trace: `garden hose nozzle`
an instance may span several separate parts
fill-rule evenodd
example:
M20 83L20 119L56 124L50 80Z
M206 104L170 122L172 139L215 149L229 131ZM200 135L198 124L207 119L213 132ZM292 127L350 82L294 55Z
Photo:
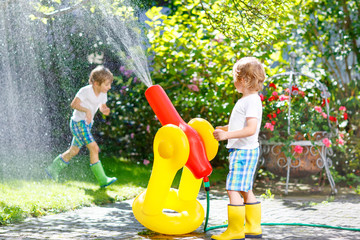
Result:
M208 177L204 177L203 179L204 183L205 191L208 192L210 191L210 183Z

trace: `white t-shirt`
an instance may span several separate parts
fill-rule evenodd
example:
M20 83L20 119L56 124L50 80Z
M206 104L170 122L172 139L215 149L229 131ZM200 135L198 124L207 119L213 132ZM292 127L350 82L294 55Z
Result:
M105 93L99 92L101 93L97 96L96 96L94 91L92 85L88 85L86 86L81 88L77 93L75 97L78 97L81 101L81 106L87 108L91 111L92 117L92 123L95 114L101 105L106 103L107 101L107 94ZM86 114L85 112L82 112L75 109L73 112L72 119L71 117L72 120L77 122L83 120L85 120Z
M246 118L251 117L256 117L258 121L257 122L257 126L256 133L251 136L243 138L239 138L229 139L228 140L227 148L244 149L253 149L259 147L258 137L260 129L262 117L262 103L259 94L251 94L238 100L233 109L230 118L228 127L228 131L234 131L243 129L246 125Z

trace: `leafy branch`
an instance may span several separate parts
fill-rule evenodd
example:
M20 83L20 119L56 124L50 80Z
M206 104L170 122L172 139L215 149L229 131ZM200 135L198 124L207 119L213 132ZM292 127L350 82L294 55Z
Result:
M43 18L49 18L65 14L73 11L79 8L89 2L91 0L81 0L81 1L77 3L72 6L56 10L49 13L39 12L38 11L35 15L38 17Z
M215 0L212 4L205 0L200 0L201 7L205 13L207 19L212 28L219 31L228 38L233 39L240 39L245 33L249 40L256 42L261 42L270 34L274 23L284 15L288 7L288 3L292 2L289 0L278 0L274 1L266 0L249 1L241 0Z

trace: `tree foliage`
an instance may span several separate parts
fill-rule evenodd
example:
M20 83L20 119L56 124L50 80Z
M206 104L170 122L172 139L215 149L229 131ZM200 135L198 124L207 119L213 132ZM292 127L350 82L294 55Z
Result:
M245 34L249 40L253 42L270 42L274 39L274 35L271 34L275 23L279 21L288 13L293 1L287 0L256 0L252 1L248 0L198 0L199 3L204 11L209 23L213 28L218 30L228 38L235 40L242 38Z
M239 97L233 86L231 72L232 66L237 59L255 53L260 59L269 59L271 54L266 45L261 43L255 44L251 41L250 36L245 35L236 41L225 37L220 31L214 30L212 26L208 24L207 16L198 1L191 1L183 2L177 1L177 11L170 15L166 15L161 12L161 8L154 7L146 13L150 21L145 22L150 26L147 36L150 44L149 55L153 56L151 63L153 84L160 84L165 90L185 122L197 117L202 117L215 126L227 124L229 115L234 104ZM150 111L147 103L143 101L135 113L140 115L134 118L144 122L144 112ZM152 133L160 127L158 121L153 118L146 118ZM141 133L146 133L144 125ZM144 124L135 123L136 127ZM220 158L225 154L219 154ZM150 148L148 154L152 153ZM133 91L133 88L127 90Z
M232 64L238 59L244 56L252 55L262 60L267 68L267 75L271 75L289 70L289 52L295 52L298 56L296 60L296 70L312 75L326 84L331 93L330 104L346 106L349 116L347 132L348 148L344 153L337 153L338 162L337 169L344 173L360 166L359 160L360 115L357 111L360 105L359 88L359 46L360 27L359 0L328 1L324 0L308 1L287 0L267 1L227 0L187 0L165 1L150 1L134 0L139 5L145 7L155 6L147 14L149 28L147 32L152 79L154 84L159 84L165 89L173 103L186 122L195 117L205 118L214 125L226 125L233 104L239 97L232 86L231 71ZM110 105L114 109L111 117L102 119L105 123L101 128L104 140L112 151L119 150L138 159L147 158L151 159L152 151L152 138L160 126L153 114L144 97L145 86L127 69L118 70L122 64L113 64L116 77L116 84L110 96ZM99 44L100 40L87 35L81 35L86 37L79 37L80 33L93 31L76 30L76 35L68 29L63 40L77 49L76 56L67 55L66 49L56 42L56 32L50 45L55 47L52 61L56 62L54 69L59 69L59 64L65 65L77 73L88 71L91 65L84 63L87 55L97 52L105 52L104 60L108 63L119 61L110 45ZM42 1L36 10L48 14L60 8L64 2L59 1ZM171 12L166 16L161 8L156 6L170 4ZM67 3L84 3L83 7L90 8L95 6L85 0ZM74 15L66 21L62 20L62 25L74 24ZM53 16L49 27L60 20ZM69 59L76 60L77 69ZM218 157L223 158L226 153L222 152Z

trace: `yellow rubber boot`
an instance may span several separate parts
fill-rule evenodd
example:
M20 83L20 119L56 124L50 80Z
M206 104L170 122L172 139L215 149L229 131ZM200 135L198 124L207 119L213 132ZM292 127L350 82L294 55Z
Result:
M248 238L262 238L261 221L261 205L260 201L255 203L245 203L245 237Z
M244 240L245 238L244 228L245 216L245 206L243 205L230 205L229 203L228 208L228 226L227 230L223 233L219 235L214 235L210 238L217 240Z

